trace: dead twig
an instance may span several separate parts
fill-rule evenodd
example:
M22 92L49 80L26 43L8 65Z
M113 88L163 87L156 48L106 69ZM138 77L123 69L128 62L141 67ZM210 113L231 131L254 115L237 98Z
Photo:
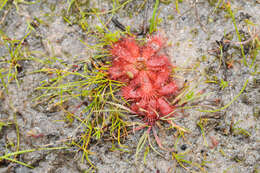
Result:
M3 16L0 22L0 25L3 23L9 11L8 9L7 11L5 11Z
M207 29L206 29L205 25L202 24L200 19L198 11L196 1L194 5L195 15L197 20L200 26L205 33L207 33Z

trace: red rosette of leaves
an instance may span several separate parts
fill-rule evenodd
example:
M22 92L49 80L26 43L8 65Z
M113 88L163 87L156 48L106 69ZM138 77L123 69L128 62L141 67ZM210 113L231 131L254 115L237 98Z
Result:
M127 83L121 90L121 93L123 97L131 102L131 108L134 112L143 117L146 123L152 125L160 118L168 115L174 111L174 106L170 105L167 99L172 95L176 93L178 89L174 80L170 77L170 73L173 66L171 64L167 56L159 52L163 46L163 40L158 36L154 36L149 38L148 42L142 46L137 43L134 37L129 37L123 38L113 44L110 52L113 58L112 65L108 71L111 79Z

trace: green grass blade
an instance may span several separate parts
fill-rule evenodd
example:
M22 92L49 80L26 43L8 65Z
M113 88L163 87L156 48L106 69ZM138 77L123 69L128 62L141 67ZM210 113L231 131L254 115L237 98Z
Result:
M240 36L238 28L236 24L235 17L230 5L225 6L227 7L227 10L232 19L232 21L234 25L237 37L238 37L239 42L241 42L241 36ZM244 48L242 44L240 44L241 52L243 58L243 62L246 67L247 65L247 63L244 51Z
M141 138L140 138L138 143L137 146L135 156L137 162L137 159L138 155L144 146L149 135L148 131L145 131Z
M249 81L248 79L247 79L239 93L227 104L224 106L218 109L212 110L207 110L197 109L197 111L211 113L217 112L225 109L231 105L243 92L245 89Z
M152 18L150 24L149 32L150 34L156 30L156 24L155 20L157 20L155 18L156 14L159 4L160 1L158 0L156 0L155 5L153 11Z
M23 154L36 151L46 150L50 151L48 150L54 150L67 149L70 147L56 147L52 148L44 148L32 149L28 150L18 151L3 155L4 156L0 156L0 161L5 159L6 160L7 160L20 164L24 166L26 166L30 168L34 168L33 167L27 164L17 160L10 158L12 156Z
M3 0L5 1L1 2L0 7L0 11L1 11L3 7L4 7L8 0Z

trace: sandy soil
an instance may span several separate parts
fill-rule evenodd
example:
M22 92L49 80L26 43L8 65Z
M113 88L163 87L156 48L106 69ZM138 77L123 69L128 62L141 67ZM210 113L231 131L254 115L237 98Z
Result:
M140 130L130 135L121 142L128 147L123 150L114 150L113 146L119 146L115 141L101 139L91 141L89 150L93 153L88 156L97 169L92 169L86 160L82 160L82 152L76 147L61 150L49 151L39 151L18 155L16 159L31 165L33 169L5 160L0 161L0 173L14 172L19 173L31 172L36 173L58 173L85 172L90 171L103 173L108 172L154 172L158 173L175 172L232 172L255 173L260 171L259 165L260 161L260 123L259 119L260 109L260 77L259 73L260 55L256 55L255 64L252 68L243 64L238 42L234 25L227 12L222 8L215 9L218 1L208 0L199 0L195 2L184 1L178 4L179 13L177 13L175 2L168 4L160 2L158 17L160 21L157 27L159 32L167 39L167 45L164 50L171 59L172 63L181 68L175 75L181 86L187 80L190 86L194 86L196 92L210 93L195 103L205 105L205 109L217 109L227 104L239 94L246 81L248 81L245 89L237 99L226 109L213 113L199 111L195 108L182 111L178 113L175 123L188 129L190 133L185 134L185 138L178 138L174 129L167 130L157 129L163 145L176 148L174 153L180 155L184 153L182 158L193 163L179 162L172 157L173 153L162 150L155 143L152 137L153 146L164 156L157 155L151 148L144 162L145 147L136 159L135 152L139 140L144 132ZM14 79L6 88L0 83L0 121L6 124L0 129L0 156L16 151L17 143L17 129L19 129L19 149L24 150L41 147L51 147L64 146L68 138L81 133L85 129L77 129L80 122L75 121L70 124L63 120L65 116L64 111L54 107L47 101L38 104L33 100L43 92L35 89L43 82L50 80L51 76L45 73L32 73L43 68L53 68L62 69L67 68L69 64L75 64L83 59L89 58L96 51L87 49L83 42L94 43L95 38L88 38L86 33L78 24L74 23L76 16L71 15L71 24L67 23L64 18L68 5L67 1L57 0L45 0L29 5L22 3L18 3L19 10L14 6L15 0L9 2L0 12L0 31L9 38L15 40L21 40L28 32L28 23L32 24L34 28L26 39L26 43L22 47L31 52L29 56L42 61L51 60L51 64L30 59L19 61L21 68L18 77L19 87ZM236 22L244 41L250 39L260 28L260 1L250 0L231 1L231 7L234 13ZM139 32L142 28L143 24L148 25L153 12L154 1L148 0L143 10L137 11L143 1L136 0L128 3L114 14L123 25L131 27L131 32ZM10 50L3 44L5 37L1 33L0 42L0 68L3 69L7 67L6 59L10 59ZM86 11L91 8L101 9L105 11L113 8L111 1L89 1L82 9ZM91 27L102 26L100 20L106 23L113 13L109 13L98 17L90 15L86 20ZM225 35L232 35L231 44L223 49L223 55L221 60L217 42L222 41ZM253 42L244 45L247 62L252 63ZM114 32L119 29L112 21L106 25L110 31ZM204 129L205 137L203 137L201 129L198 125L201 119ZM248 20L252 21L255 25L247 24ZM220 83L205 82L214 80ZM2 83L7 78L0 78ZM169 125L161 123L164 128ZM56 57L55 61L49 57ZM192 102L186 106L193 106ZM118 1L122 3L127 1Z

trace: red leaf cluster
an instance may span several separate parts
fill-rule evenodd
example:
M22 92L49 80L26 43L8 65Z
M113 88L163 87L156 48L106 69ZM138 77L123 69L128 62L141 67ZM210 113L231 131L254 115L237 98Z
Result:
M145 45L141 46L136 42L135 38L131 37L124 38L118 41L112 45L110 52L113 56L113 60L112 65L109 70L109 74L111 79L127 83L121 90L122 95L125 99L130 100L132 104L131 109L139 115L143 116L145 121L150 125L153 125L155 121L162 117L167 115L173 111L174 107L169 104L167 100L168 97L173 94L176 93L177 89L176 83L170 78L170 74L172 66L167 56L162 54L158 53L164 44L162 40L159 36L155 36L150 38L148 42Z

